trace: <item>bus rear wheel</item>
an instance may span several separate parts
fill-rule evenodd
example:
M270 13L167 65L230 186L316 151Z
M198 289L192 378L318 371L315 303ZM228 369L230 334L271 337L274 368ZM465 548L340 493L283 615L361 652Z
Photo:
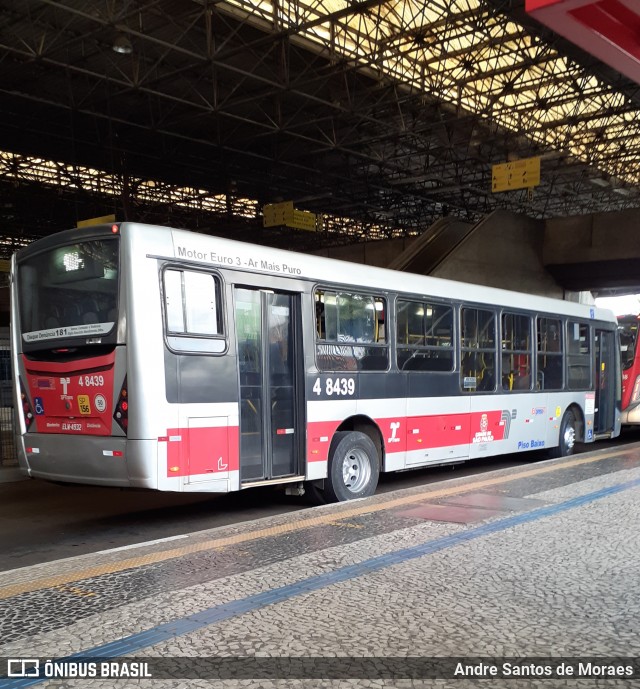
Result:
M562 420L559 435L559 443L557 447L551 449L549 453L550 457L555 458L573 455L576 439L576 420L573 412L569 409L565 411Z
M377 486L380 470L378 453L372 440L365 433L354 431L336 432L331 444L329 458L328 477L325 481L323 493L327 502L340 502L373 495Z

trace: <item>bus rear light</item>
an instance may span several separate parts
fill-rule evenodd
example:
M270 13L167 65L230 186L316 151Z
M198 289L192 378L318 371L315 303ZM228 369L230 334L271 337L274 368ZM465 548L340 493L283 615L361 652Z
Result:
M27 395L24 391L24 388L21 381L20 385L21 393L21 405L23 413L23 417L25 424L26 429L28 430L33 422L34 417L33 410Z
M128 430L128 402L127 381L125 377L115 409L113 417L116 422L125 433L126 434Z
M636 402L639 400L640 396L640 376L637 376L635 382L630 402Z

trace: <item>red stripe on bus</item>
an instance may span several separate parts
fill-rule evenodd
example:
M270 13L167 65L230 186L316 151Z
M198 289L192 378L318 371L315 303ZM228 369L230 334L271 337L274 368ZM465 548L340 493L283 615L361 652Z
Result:
M507 429L502 410L487 411L452 414L378 418L374 420L382 433L386 453L397 453L422 449L476 444L503 440ZM308 461L327 461L331 440L341 421L309 422L307 431L308 447Z
M179 441L167 443L167 476L170 477L225 473L239 470L239 428L235 426L221 426L217 427L188 428L184 429L167 429L167 437L180 437Z
M498 441L505 438L506 427L501 409L493 411L452 414L379 418L375 420L383 435L384 446L387 453L396 453L431 448L466 445ZM239 427L176 428L167 430L167 435L158 437L160 442L166 442L167 438L175 437L180 440L167 443L167 477L223 473L239 470ZM341 422L333 421L309 422L307 426L307 462L327 462L331 441Z
M502 410L493 410L467 413L384 418L386 419L375 419L383 433L387 452L399 452L423 449L465 445L503 440L506 430Z
M321 422L309 422L307 425L307 462L326 462L328 457L330 442L333 436L341 422L339 421L325 421Z

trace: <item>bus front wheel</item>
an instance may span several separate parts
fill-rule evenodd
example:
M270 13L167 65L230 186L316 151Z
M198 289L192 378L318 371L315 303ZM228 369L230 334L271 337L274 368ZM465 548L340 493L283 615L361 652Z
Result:
M328 477L325 481L324 490L326 500L330 502L339 502L373 495L376 489L380 471L378 453L374 444L370 437L362 432L352 431L343 431L335 434L331 444L329 456Z
M552 449L549 454L553 458L568 456L573 454L576 440L576 420L573 412L569 408L564 414L561 422L559 436L559 442L558 446Z

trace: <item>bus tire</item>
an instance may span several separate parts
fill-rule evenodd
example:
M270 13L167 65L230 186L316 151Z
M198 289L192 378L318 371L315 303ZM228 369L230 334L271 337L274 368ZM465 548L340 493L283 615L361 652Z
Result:
M560 428L559 437L559 442L558 446L551 449L549 455L553 458L568 456L572 455L574 451L576 439L576 421L575 416L572 410L567 409L563 416Z
M328 477L325 481L324 490L324 495L327 502L339 502L366 497L373 495L376 489L380 470L378 453L374 444L370 437L362 432L352 431L345 431L335 433L331 443L329 455Z

